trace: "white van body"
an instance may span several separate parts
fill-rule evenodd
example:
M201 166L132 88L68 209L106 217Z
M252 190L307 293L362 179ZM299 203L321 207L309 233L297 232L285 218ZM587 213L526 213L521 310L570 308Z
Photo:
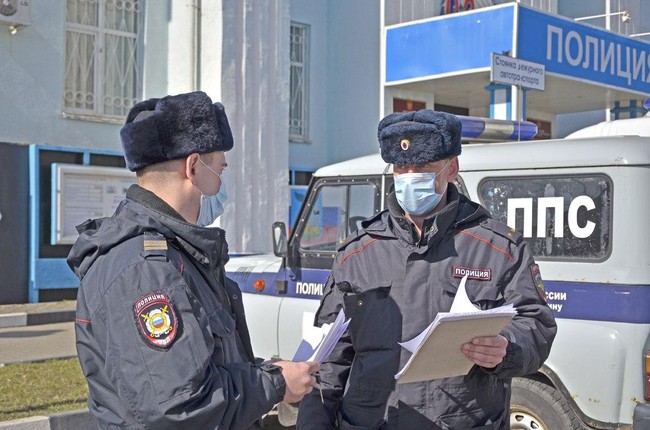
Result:
M584 128L576 131L566 136L566 139L570 139L601 136L639 136L650 137L650 121L646 119L640 118L633 118L610 121L604 121Z
M648 351L650 347L650 254L647 249L650 236L650 138L635 136L608 136L541 141L465 144L460 158L459 188L473 200L485 205L495 216L522 232L535 251L547 293L547 300L557 318L558 332L551 354L540 373L530 378L546 386L586 428L611 429L629 428L633 422L640 428L650 422ZM320 168L315 174L298 220L291 233L286 259L270 255L233 257L226 267L229 275L242 287L253 347L257 356L291 358L302 338L314 336L313 320L336 247L331 238L334 234L341 241L353 228L349 222L357 215L370 216L384 209L385 198L392 184L392 169L376 154ZM550 398L532 411L518 404L518 396L514 391L512 413L545 427L544 422L554 400ZM339 189L347 206L332 204ZM256 280L264 280L265 286L261 292L252 287ZM650 118L639 118L649 130Z

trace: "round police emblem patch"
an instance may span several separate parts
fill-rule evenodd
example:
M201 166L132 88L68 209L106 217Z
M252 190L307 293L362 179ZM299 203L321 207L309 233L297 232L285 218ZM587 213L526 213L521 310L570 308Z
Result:
M400 145L401 149L405 151L409 149L411 144L410 140L403 138L400 143Z
M160 292L152 292L138 299L134 306L134 311L140 333L143 337L152 347L164 349L170 347L176 337L178 332L177 328L178 322L173 306L167 295Z
M536 263L530 267L532 279L533 279L533 283L536 287L538 293L541 299L546 303L546 294L543 283L539 267Z

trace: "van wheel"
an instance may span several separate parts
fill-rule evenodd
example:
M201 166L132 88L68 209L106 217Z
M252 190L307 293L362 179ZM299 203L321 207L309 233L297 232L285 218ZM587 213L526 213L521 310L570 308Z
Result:
M513 378L512 383L512 390L510 410L510 430L554 430L558 429L579 430L583 428L578 418L569 405L565 398L553 387L537 380L525 378Z

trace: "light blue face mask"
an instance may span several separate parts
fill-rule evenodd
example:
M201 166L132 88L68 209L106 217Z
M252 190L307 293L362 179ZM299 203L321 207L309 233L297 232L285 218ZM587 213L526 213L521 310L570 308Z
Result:
M213 195L206 195L199 189L201 193L200 210L196 224L201 226L212 227L216 220L224 211L224 205L228 197L222 175L218 174L208 166L201 160L199 161L213 173L220 178L221 184L219 191Z
M421 173L408 173L400 174L394 177L395 191L396 197L400 205L406 213L417 217L422 216L430 212L438 205L442 198L442 194L436 193L435 186L436 172L423 172ZM438 173L442 172L447 166L449 162L442 168Z

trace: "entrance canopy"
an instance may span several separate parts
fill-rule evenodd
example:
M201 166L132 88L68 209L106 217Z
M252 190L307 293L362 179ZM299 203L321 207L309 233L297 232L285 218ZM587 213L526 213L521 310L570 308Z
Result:
M545 91L527 91L527 109L554 114L613 108L615 102L641 99L650 95L650 43L613 33L603 29L556 15L546 13L514 3L387 27L385 37L385 87L433 93L436 103L469 108L484 108L490 105L490 92L485 89L490 83L490 70L493 53L509 55L515 58L545 65L546 73Z

